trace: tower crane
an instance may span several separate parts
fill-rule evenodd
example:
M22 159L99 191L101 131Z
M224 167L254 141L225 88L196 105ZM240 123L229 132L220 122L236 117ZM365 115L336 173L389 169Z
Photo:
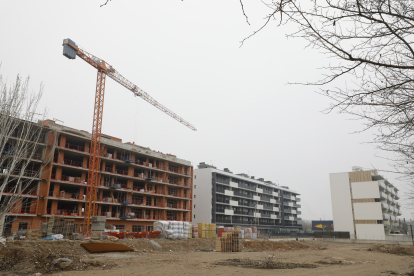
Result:
M78 56L96 69L97 69L97 76L94 107L93 124L91 139L89 165L88 173L87 190L85 202L85 208L84 219L86 226L85 235L90 237L91 223L91 216L94 216L96 211L97 188L99 180L100 159L101 141L101 133L103 116L104 94L105 90L106 76L108 76L138 96L186 126L192 130L196 131L196 128L188 122L161 104L144 91L124 77L112 66L103 60L91 54L80 48L70 39L63 39L63 55L70 59L74 59Z

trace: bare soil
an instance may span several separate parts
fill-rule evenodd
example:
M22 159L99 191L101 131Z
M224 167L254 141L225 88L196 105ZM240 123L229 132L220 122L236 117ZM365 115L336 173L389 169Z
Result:
M215 239L199 239L177 240L155 239L163 248L159 249L145 239L121 240L116 242L132 247L134 252L105 253L91 254L79 245L86 241L8 241L6 247L0 247L0 275L31 275L38 273L56 275L96 275L223 275L303 275L414 275L414 246L336 243L324 242L310 240L306 241L283 241L277 242L262 240L243 240L240 247L243 252L213 252ZM69 258L74 262L69 266L51 265L52 261L58 258Z

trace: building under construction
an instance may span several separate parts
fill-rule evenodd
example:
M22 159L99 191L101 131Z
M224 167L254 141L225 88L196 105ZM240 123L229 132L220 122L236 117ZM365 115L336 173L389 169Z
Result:
M192 206L193 168L190 162L170 154L166 154L130 143L123 143L121 139L102 134L98 191L96 205L97 215L106 216L106 224L111 224L117 229L135 232L151 230L154 220L186 221L190 222L192 217ZM20 230L40 229L42 223L48 222L52 216L59 216L73 220L75 231L83 232L85 200L88 175L89 150L91 135L88 131L78 130L60 125L51 120L43 121L44 133L41 139L36 154L32 157L30 170L25 170L21 177L33 180L30 185L23 190L16 189L18 183L11 181L4 190L3 196L10 196L18 190L23 196L8 213L6 221L11 222L9 226L4 228L4 236ZM0 177L4 175L5 171L0 171Z

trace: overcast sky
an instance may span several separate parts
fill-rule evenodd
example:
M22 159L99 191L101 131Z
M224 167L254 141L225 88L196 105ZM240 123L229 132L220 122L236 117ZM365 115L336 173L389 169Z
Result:
M332 219L329 173L350 171L352 166L358 165L367 168L390 169L386 160L376 156L385 155L366 142L372 141L372 133L350 134L362 128L362 123L344 115L321 113L330 104L328 99L316 93L316 87L287 84L294 82L314 81L320 78L322 71L317 69L332 61L315 49L305 49L306 41L299 39L287 39L285 35L296 30L294 26L278 28L274 22L248 41L240 48L240 41L262 25L264 16L269 12L260 1L244 1L244 8L251 24L247 24L238 1L198 0L165 0L151 1L113 0L103 7L99 7L104 1L2 1L0 5L0 56L2 75L12 81L17 74L31 77L31 87L36 88L43 82L45 86L42 107L48 108L48 118L63 121L66 126L91 132L96 78L96 70L81 59L70 60L62 55L62 40L68 37L89 52L111 64L118 72L197 128L196 133L179 123L108 78L106 88L103 127L103 133L121 138L125 142L132 142L191 161L195 167L200 162L212 163L220 169L227 167L235 173L245 173L287 186L301 194L303 219ZM400 188L400 196L404 195L403 183L396 180L396 175L385 173L386 177ZM404 206L401 217L412 218L411 211ZM352 79L342 79L335 85L344 85Z

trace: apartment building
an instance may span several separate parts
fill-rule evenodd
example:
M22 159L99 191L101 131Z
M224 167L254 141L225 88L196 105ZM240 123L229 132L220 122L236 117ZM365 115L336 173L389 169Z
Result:
M270 230L286 229L297 230L302 228L300 216L301 215L299 194L285 186L278 186L270 181L266 181L262 178L256 179L252 176L245 174L234 174L228 169L220 170L213 166L202 162L194 172L193 218L193 222L215 223L219 226L226 226L230 227L238 225L244 227L257 226L260 233L265 234Z
M193 168L190 162L170 154L166 154L130 143L123 143L121 139L102 134L101 153L100 181L98 185L97 215L107 216L107 224L113 224L117 229L131 231L139 231L152 230L153 220L191 221L192 215L192 183ZM17 202L8 215L8 221L13 221L12 227L5 227L6 231L14 232L18 229L38 229L42 222L46 222L50 216L56 215L74 219L78 230L82 231L81 227L84 222L84 210L88 173L89 149L91 134L86 131L78 130L60 125L50 120L43 121L44 133L29 170L25 171L23 177L32 179L31 185L23 190L23 198ZM7 186L3 195L9 197L19 183L13 180ZM5 175L0 171L0 180Z
M379 174L376 170L364 170L360 167L354 166L351 172L335 173L330 173L330 182L332 207L334 226L334 231L345 231L350 232L351 238L360 239L385 240L387 235L400 232L402 224L398 218L401 214L398 191L398 189L383 176Z

